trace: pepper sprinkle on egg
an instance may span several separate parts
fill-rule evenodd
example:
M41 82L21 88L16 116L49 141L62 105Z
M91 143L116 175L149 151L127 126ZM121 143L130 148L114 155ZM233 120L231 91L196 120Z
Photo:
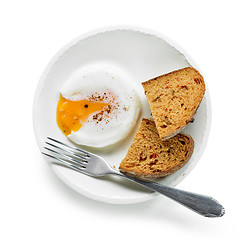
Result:
M109 90L102 94L96 93L92 94L85 99L81 100L72 101L65 98L61 95L57 106L57 123L59 127L66 136L72 133L70 131L76 132L82 127L84 123L88 121L89 117L92 116L92 120L97 124L103 121L107 124L114 115L109 114L111 113L119 108L119 105L117 101L115 96Z

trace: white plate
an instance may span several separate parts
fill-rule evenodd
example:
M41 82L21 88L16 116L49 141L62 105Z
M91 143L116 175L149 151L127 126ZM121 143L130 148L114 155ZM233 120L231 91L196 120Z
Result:
M35 134L40 150L42 149L47 136L56 138L66 143L72 144L60 130L56 123L56 108L59 97L59 90L73 72L86 66L95 66L110 67L115 70L116 75L122 74L130 79L142 102L142 113L139 120L143 117L150 117L150 111L140 82L142 82L159 75L184 67L191 66L191 59L188 63L188 55L175 44L156 33L150 31L130 28L110 28L84 35L71 42L58 52L48 65L40 80L36 91L33 108L33 117ZM60 166L55 164L50 164L50 160L45 157L47 161L56 174L60 177L62 181L78 192L90 198L104 202L125 204L145 201L154 197L157 193L153 193L125 180L109 176L101 178L94 178ZM189 125L185 128L185 132L189 133L193 138L195 142L195 147L193 155L189 162L182 169L158 181L162 183L171 186L175 186L185 178L194 167L200 158L205 148L207 141L210 127L211 117L211 110L208 90L207 88L205 96L196 114L194 123ZM119 164L125 155L132 141L135 131L125 140L103 151L94 151L103 157L113 166L118 168ZM198 69L193 62L192 66Z

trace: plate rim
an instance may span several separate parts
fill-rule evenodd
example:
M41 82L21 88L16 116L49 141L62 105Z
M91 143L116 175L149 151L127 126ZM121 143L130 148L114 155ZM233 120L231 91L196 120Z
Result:
M122 31L128 31L137 32L148 35L157 37L163 41L167 42L170 46L174 48L182 54L191 66L195 67L197 69L205 76L190 55L175 41L160 33L153 30L147 28L128 25L117 25L115 26L111 26L99 28L95 29L82 34L71 40L57 51L51 59L46 65L39 79L38 83L36 87L35 92L33 99L32 116L33 124L33 128L36 141L40 151L42 147L38 140L38 128L36 119L37 113L38 100L42 90L42 86L47 78L49 74L50 70L56 61L70 48L82 40L95 36L99 34L103 34L107 32ZM150 200L159 195L155 192L153 192L145 195L139 198L128 198L128 200L122 200L118 198L111 198L103 196L99 196L83 190L77 186L77 185L65 180L62 173L58 171L54 167L50 166L51 168L59 178L64 183L71 188L77 192L91 199L96 200L102 202L116 204L130 204ZM201 158L205 150L208 140L211 128L212 114L211 102L210 98L209 89L206 81L205 80L206 90L205 94L206 102L205 100L207 111L207 124L206 124L201 146L197 154ZM187 177L197 164L199 159L192 168L187 172L186 177ZM184 180L184 179L175 184L175 186Z

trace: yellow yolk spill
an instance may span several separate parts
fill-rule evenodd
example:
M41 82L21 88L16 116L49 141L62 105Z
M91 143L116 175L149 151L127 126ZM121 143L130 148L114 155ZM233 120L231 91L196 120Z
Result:
M102 111L104 107L106 107L109 105L106 103L98 102L94 102L87 100L72 101L64 98L61 94L60 97L57 107L57 123L59 127L66 136L70 134L72 130L73 131L75 132L77 131L81 128L82 124L86 122L89 116L93 113L100 111Z

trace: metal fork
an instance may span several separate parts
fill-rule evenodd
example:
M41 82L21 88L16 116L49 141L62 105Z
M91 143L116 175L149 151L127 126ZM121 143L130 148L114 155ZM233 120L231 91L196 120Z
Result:
M141 185L147 188L157 192L175 201L192 210L197 213L206 217L220 217L224 215L225 211L222 205L218 203L215 199L207 196L176 189L158 183L131 177L132 176L125 175L114 169L101 157L97 155L87 151L66 144L50 137L46 137L50 142L46 141L45 143L50 147L43 147L48 151L52 153L53 155L43 152L41 153L47 156L58 162L62 165L73 169L77 171L91 176L98 177L107 175L111 174L119 176Z

